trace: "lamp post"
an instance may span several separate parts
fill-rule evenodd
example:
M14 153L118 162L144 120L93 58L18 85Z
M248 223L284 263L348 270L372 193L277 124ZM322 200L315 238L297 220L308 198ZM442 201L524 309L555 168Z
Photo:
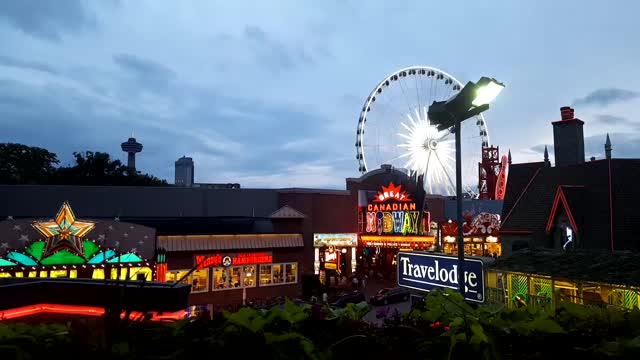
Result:
M465 297L464 249L462 188L461 145L461 125L464 120L480 114L489 108L489 103L493 101L505 86L494 79L483 77L476 83L468 82L461 91L448 100L433 103L429 108L428 113L429 120L436 126L439 131L453 127L455 134L456 164L456 194L457 222L458 276L457 280L460 294Z

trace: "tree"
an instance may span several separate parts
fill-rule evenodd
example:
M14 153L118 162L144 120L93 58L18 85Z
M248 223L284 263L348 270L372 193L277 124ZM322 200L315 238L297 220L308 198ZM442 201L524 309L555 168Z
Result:
M60 184L87 185L128 185L143 186L166 185L166 181L157 178L147 174L140 174L123 165L119 160L111 160L109 153L85 151L87 152L74 152L75 166L59 168L55 177L54 182Z
M48 184L67 185L119 185L150 186L167 185L167 182L148 174L141 174L130 169L118 160L111 160L109 153L88 151L84 152L74 152L75 164L67 167L55 167L59 162L57 155L45 149L18 144L0 144L0 184L39 184L44 185Z
M59 162L56 154L52 153L45 149L37 147L33 147L21 144L9 143L2 143L0 146L0 183L5 184L41 184L46 183L51 176L57 171L55 165Z

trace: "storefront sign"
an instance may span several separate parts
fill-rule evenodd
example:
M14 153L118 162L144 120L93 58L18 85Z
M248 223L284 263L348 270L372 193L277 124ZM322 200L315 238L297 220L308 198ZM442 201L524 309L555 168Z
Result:
M257 253L248 253L226 254L202 255L195 255L195 264L197 265L197 269L204 269L209 267L222 266L229 267L227 266L256 264L265 264L273 262L272 252L261 252Z
M327 246L342 247L353 247L357 246L357 234L352 233L340 234L326 234L321 233L317 234L314 234L314 247L323 247Z
M400 286L419 290L428 291L438 288L449 288L454 290L458 290L458 259L454 256L438 255L426 253L406 252L399 252L397 256L398 272L398 285ZM483 262L478 259L466 258L464 263L465 299L471 301L480 303L484 302L484 277Z
M430 231L430 217L428 212L424 212L419 210L416 203L411 199L410 195L403 191L401 185L395 186L392 181L388 187L382 186L382 191L375 195L373 199L367 204L366 211L366 222L364 233L368 234L389 235L420 235Z
M399 248L399 249L406 248L414 249L415 248L423 249L431 247L435 241L435 237L431 236L387 236L365 235L361 235L361 246L370 247L376 247Z

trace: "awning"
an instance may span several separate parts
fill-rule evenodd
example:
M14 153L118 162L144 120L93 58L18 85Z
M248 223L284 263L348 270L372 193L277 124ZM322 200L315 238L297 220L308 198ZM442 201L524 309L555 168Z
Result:
M187 251L218 250L257 249L304 247L303 235L299 234L242 234L240 235L189 235L167 236L158 236L158 246L165 249L170 252Z

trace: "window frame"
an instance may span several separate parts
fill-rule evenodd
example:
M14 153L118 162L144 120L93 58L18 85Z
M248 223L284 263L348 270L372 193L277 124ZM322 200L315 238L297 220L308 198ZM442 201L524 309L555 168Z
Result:
M207 275L207 278L205 290L194 291L192 282L193 280L193 272L192 272L188 275L187 284L191 286L191 290L190 293L193 294L209 292L210 290L209 282L211 281L211 273L208 267L205 269L199 269L200 272L201 271L206 271ZM178 274L181 272L189 272L192 270L190 269L173 269L171 270L167 270L167 275L171 273ZM168 282L174 282L172 281L165 281ZM199 270L194 270L194 271L198 271Z
M239 265L226 267L221 266L211 267L211 290L209 291L215 292L220 291L239 290L244 288L246 289L250 289L258 287L259 279L257 272L258 270L258 264L247 264L243 265ZM240 285L239 287L217 288L215 286L215 273L216 269L222 269L227 270L239 267L240 271L240 277L239 281ZM245 286L244 283L246 273L244 268L251 266L255 267L253 278L254 276L254 286Z
M283 262L281 263L259 264L260 268L259 273L261 276L262 272L262 268L266 266L271 266L271 284L262 284L259 277L258 282L259 287L264 287L277 286L297 284L299 279L298 272L298 266L299 266L298 262ZM295 265L295 280L292 282L287 282L286 273L286 265ZM283 278L283 282L277 283L273 282L274 271L273 267L280 265L282 270L281 270Z

